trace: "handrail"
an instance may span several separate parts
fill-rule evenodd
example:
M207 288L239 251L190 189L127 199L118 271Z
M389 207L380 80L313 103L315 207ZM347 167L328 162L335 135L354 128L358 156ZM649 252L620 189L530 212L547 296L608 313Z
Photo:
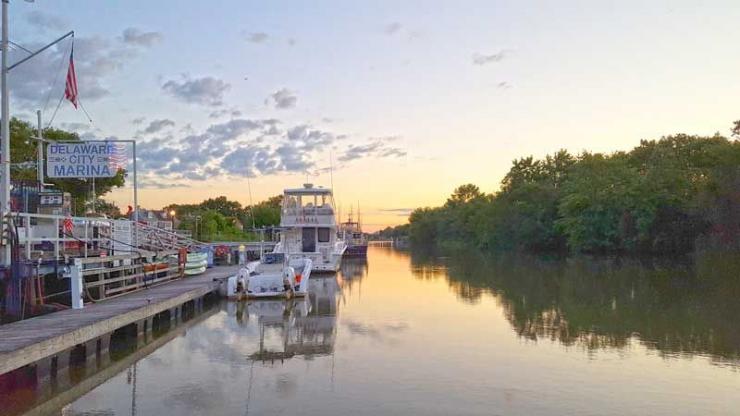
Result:
M125 253L133 251L138 255L148 253L186 248L190 249L205 247L205 243L180 235L172 231L132 221L95 217L83 217L19 212L11 214L16 220L19 231L18 239L26 260L43 259L60 259L70 257L79 257L83 258ZM128 224L120 227L115 226L121 222ZM65 229L71 226L71 232Z
M185 258L178 256L176 251L169 251L159 253L156 263L152 263L152 259L138 254L120 255L105 257L75 258L66 276L70 278L70 294L73 308L80 309L84 307L85 302L92 303L119 296L149 287L153 285L182 278L184 274ZM147 265L154 265L152 271L146 271ZM159 268L155 265L165 265Z

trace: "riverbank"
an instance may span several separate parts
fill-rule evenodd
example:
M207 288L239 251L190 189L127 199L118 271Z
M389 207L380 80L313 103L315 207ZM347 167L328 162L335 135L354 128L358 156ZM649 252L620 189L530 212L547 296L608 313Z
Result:
M470 245L481 249L550 252L684 254L699 248L740 249L740 147L740 143L718 135L709 137L674 135L655 141L644 141L631 151L606 154L584 152L577 156L561 151L539 160L529 157L517 160L502 181L500 191L488 195L471 183L458 187L441 207L415 209L410 216L408 225L384 233L405 232L415 245Z

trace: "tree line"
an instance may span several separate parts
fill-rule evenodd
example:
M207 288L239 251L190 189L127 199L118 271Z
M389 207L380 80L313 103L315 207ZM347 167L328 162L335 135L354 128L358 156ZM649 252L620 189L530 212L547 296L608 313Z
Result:
M176 224L177 228L191 231L194 238L204 241L230 241L256 238L253 229L275 226L279 225L282 200L282 195L277 195L253 205L242 206L239 202L230 200L224 196L207 199L197 204L171 204L163 208L167 212L175 212Z
M419 208L412 212L406 229L412 244L444 247L472 245L484 249L510 249L536 252L549 251L660 253L685 253L702 248L740 249L740 142L718 135L707 137L679 134L655 140L644 140L631 151L607 154L584 152L575 156L564 150L540 159L526 157L514 161L498 192L486 194L473 184L460 185L441 207ZM736 122L733 137L740 133L740 122Z

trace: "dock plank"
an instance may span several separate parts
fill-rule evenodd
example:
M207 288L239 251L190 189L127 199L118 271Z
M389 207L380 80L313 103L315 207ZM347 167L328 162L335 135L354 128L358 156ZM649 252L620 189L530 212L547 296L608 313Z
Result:
M238 270L238 266L228 266L209 269L202 275L189 277L166 283L97 303L86 304L83 309L69 309L0 326L0 375L8 372L101 336L124 326L177 306L185 302L202 296L216 289L218 285L217 280L233 275Z

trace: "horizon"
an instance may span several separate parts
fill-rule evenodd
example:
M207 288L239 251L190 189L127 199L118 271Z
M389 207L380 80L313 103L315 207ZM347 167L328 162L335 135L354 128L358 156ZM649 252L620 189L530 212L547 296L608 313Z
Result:
M510 2L472 1L462 4L418 2L353 5L328 1L310 9L283 4L248 4L231 0L213 8L199 2L151 3L140 1L104 5L88 0L61 4L42 1L10 4L10 39L27 47L47 42L69 30L76 30L75 52L80 96L93 121L64 101L51 126L76 132L84 139L136 139L139 147L139 206L155 210L172 203L195 203L222 195L248 206L306 182L329 186L333 181L337 205L344 212L359 203L369 232L406 222L411 208L441 205L457 186L471 182L487 193L495 192L514 159L530 156L539 158L563 148L571 153L627 151L645 140L681 133L708 136L717 132L729 137L738 85L732 81L740 66L734 47L740 39L734 27L740 12L730 1L699 9L686 2L643 5L637 1L611 5L546 2L536 7ZM45 125L63 89L64 60L70 46L66 40L11 77L11 116L34 121L36 108L44 108ZM125 187L104 197L122 207L132 205L130 180ZM216 24L219 30L180 31L181 27L209 27ZM694 88L695 80L702 79L702 90Z

